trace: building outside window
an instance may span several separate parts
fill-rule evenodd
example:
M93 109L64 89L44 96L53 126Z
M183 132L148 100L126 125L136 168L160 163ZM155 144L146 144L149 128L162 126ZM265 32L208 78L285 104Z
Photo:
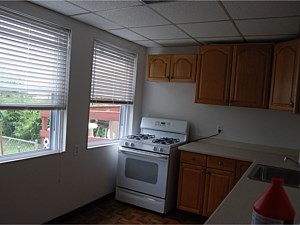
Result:
M128 124L128 115L134 101L135 82L136 74L136 55L119 49L115 47L99 41L94 41L94 47L93 64L91 86L91 92L88 131L88 147L93 147L113 143L118 141L119 137L125 134L126 125Z
M47 153L60 152L64 150L65 139L64 135L65 129L65 120L67 102L70 47L70 30L12 11L0 7L0 121L0 161L12 160L30 157L30 154L36 153L43 154ZM47 120L42 118L48 115Z

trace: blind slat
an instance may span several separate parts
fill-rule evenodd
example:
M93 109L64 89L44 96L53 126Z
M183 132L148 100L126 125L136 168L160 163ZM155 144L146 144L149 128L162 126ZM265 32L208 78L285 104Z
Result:
M70 30L27 17L4 9L0 9L0 104L0 109L30 108L31 109L65 109L67 100L68 78L68 65Z
M93 67L92 73L91 92L91 102L100 103L109 103L132 104L134 99L135 77L135 63L136 55L131 53L126 52L105 44L95 40L94 44Z

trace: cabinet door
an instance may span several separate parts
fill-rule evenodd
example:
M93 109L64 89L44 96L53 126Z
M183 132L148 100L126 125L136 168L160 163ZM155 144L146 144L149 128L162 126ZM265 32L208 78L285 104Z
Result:
M275 45L273 64L273 71L271 91L269 108L289 111L293 111L295 106L297 86L299 69L299 52L300 44L299 40L294 40Z
M205 184L205 168L201 166L197 166L183 163L180 164L179 182L178 193L177 204L177 208L190 212L198 214L202 214L203 204L203 196Z
M273 45L269 44L250 44L246 45L239 45L235 46L233 59L233 68L231 82L231 90L230 105L239 106L262 108L267 108L268 105L270 86L272 50Z
M251 164L251 162L243 161L239 161L239 159L236 163L235 179L235 183L237 183L242 176L244 174Z
M173 55L171 59L171 70L170 81L177 82L195 82L196 69L197 61L197 55Z
M171 56L169 55L148 55L148 80L152 80L169 81L170 69L170 64Z
M198 103L212 104L223 105L228 105L229 97L230 84L230 80L232 61L232 57L233 47L230 45L208 45L200 48L199 53L199 63L196 94L195 102Z
M203 216L207 216L211 215L227 195L233 187L234 185L234 174L233 172L225 171L214 169L207 168L206 171L206 175L205 188L204 197Z

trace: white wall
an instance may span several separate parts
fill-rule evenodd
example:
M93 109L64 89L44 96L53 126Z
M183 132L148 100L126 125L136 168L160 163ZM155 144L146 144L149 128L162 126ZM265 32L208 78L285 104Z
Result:
M67 126L66 149L65 153L8 163L0 164L0 223L43 223L114 191L117 160L117 145L90 150L86 150L86 145L89 99L93 43L94 38L105 41L127 50L138 54L137 83L135 105L133 112L134 117L132 129L135 133L139 127L141 112L142 91L145 74L145 48L119 38L97 29L25 1L17 2L13 1L7 2L0 1L0 5L37 17L71 29L72 33L72 47L69 96ZM74 157L73 152L75 144L80 146L79 154Z
M289 112L277 111L273 110L223 106L210 105L206 104L198 104L194 103L195 96L196 84L145 81L144 87L143 116L149 116L188 120L191 126L190 138L193 139L202 136L207 136L216 133L217 125L223 125L224 131L218 138L236 141L273 146L296 149L300 150L300 115L296 115ZM181 48L152 48L148 49L148 54L176 54L197 53L197 47L193 48Z

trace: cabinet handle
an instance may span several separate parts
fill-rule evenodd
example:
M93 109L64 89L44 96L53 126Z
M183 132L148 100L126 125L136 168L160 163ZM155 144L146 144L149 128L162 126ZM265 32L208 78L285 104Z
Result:
M221 161L219 161L218 164L219 166L223 166L223 162Z
M293 107L294 107L294 102L292 101L290 101L290 106Z

